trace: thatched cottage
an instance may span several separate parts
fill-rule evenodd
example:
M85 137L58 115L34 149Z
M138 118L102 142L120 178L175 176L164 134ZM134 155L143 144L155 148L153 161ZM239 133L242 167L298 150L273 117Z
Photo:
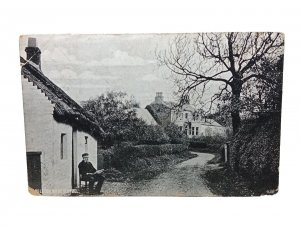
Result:
M67 194L78 187L79 181L78 164L81 160L81 155L86 152L90 154L90 161L97 167L97 140L94 138L104 132L98 126L94 116L87 112L61 89L44 75L41 69L41 51L36 45L36 40L33 38L28 38L28 46L25 50L27 55L26 60L21 57L21 66L23 97L24 114L26 141L26 148L29 191L36 193L41 193L47 195L52 195Z

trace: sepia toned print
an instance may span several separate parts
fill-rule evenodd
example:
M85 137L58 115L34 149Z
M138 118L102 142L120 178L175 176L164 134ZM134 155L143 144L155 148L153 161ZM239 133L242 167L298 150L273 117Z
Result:
M269 195L278 193L281 110L284 49L284 37L283 33L267 32L232 33L165 34L81 35L25 35L20 37L20 56L26 143L27 170L29 192L34 195L67 196L250 196Z

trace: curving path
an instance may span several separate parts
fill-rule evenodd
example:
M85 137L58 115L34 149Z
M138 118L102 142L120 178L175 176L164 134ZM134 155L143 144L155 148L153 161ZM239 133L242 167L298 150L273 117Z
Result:
M214 196L210 190L206 186L204 180L200 174L203 173L205 164L214 157L214 155L205 153L194 153L199 156L194 158L183 162L177 165L171 170L167 172L163 173L159 175L155 178L150 180L133 183L122 183L114 182L112 183L108 182L104 184L103 189L105 196Z

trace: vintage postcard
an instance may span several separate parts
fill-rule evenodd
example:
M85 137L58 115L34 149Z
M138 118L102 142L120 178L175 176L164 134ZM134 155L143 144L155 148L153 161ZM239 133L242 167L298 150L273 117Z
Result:
M78 35L21 35L20 40L20 58L25 126L28 181L29 192L35 195L66 196L250 196L269 195L278 193L281 112L284 50L284 34L275 32L251 32L243 33L230 32L224 33L158 34Z

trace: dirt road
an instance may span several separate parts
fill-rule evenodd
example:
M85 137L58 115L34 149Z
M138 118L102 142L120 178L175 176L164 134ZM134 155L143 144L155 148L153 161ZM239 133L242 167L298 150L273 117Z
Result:
M104 196L214 196L206 186L204 180L201 176L201 174L204 170L204 166L208 161L214 157L213 155L204 153L194 153L199 156L176 165L172 170L161 174L156 177L156 178L133 183L129 183L107 182L103 185Z

